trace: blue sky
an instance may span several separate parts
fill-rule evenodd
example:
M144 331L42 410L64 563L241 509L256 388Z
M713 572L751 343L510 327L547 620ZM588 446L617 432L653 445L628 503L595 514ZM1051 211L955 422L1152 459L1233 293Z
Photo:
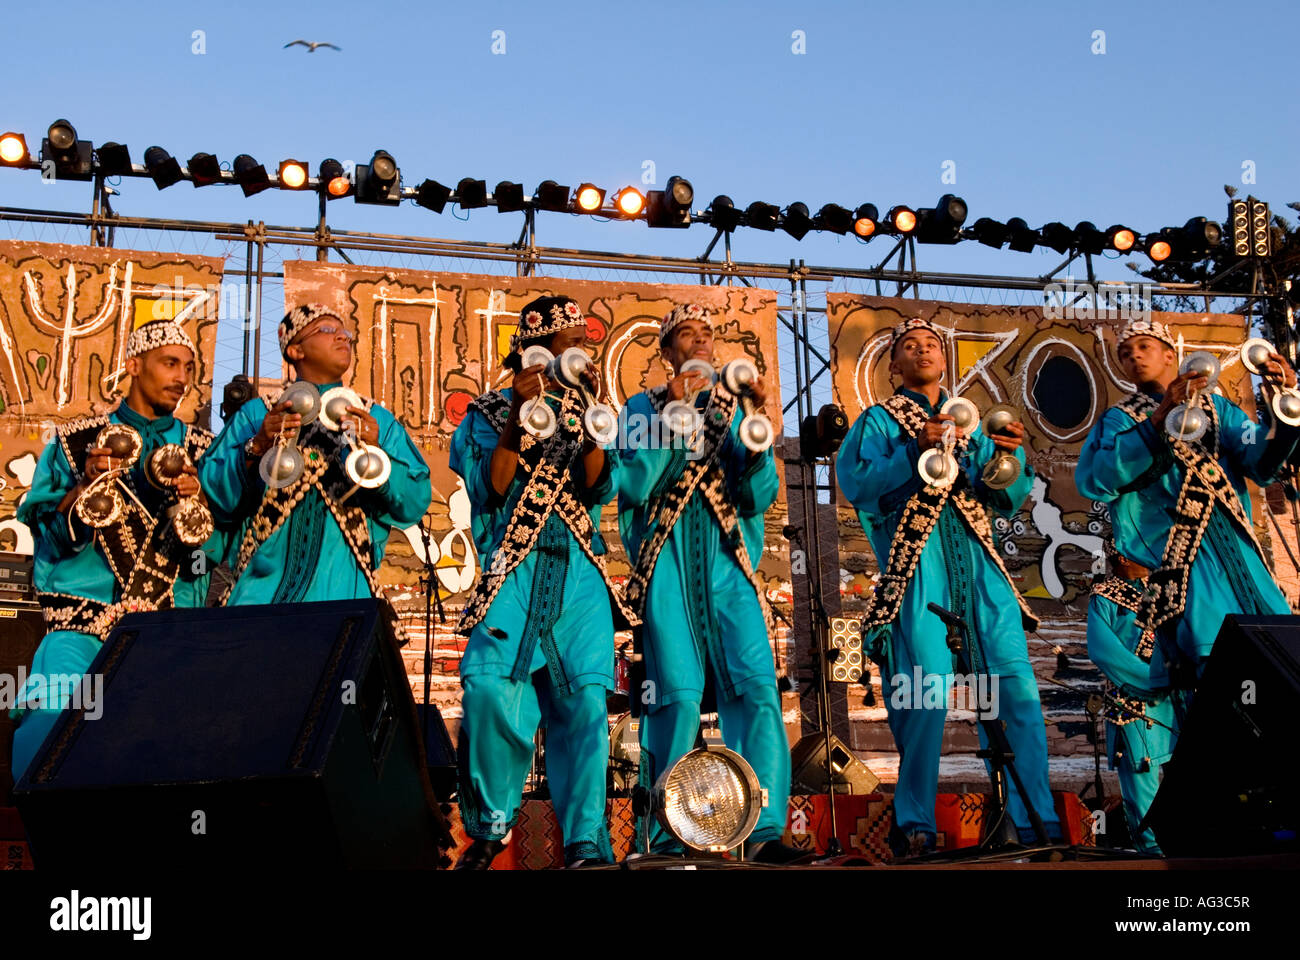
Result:
M137 163L155 142L182 160L204 150L227 162L246 151L272 168L285 157L366 161L377 147L394 154L409 185L430 177L452 185L463 176L521 181L529 191L541 180L640 186L644 161L653 161L659 187L674 173L694 182L697 208L724 192L742 206L752 201L824 203L928 206L949 190L967 199L971 218L1128 224L1144 232L1200 215L1223 219L1225 182L1267 199L1278 210L1300 196L1295 159L1300 150L1293 63L1298 15L1293 4L1129 3L676 3L641 4L481 2L475 5L317 3L285 5L234 0L221 4L9 5L3 43L10 86L0 127L25 132L34 149L52 119L67 117L85 140L127 142ZM148 180L126 180L114 205L123 214L308 225L315 220L314 196L271 191L246 200L236 188L155 187ZM514 241L521 217L478 209L462 221L408 204L396 209L358 206L346 199L329 205L332 227L460 239ZM539 243L696 257L712 236L705 227L674 231L539 213ZM861 266L882 260L889 246L812 233L803 241L741 229L733 245L737 259ZM1040 274L1060 260L1053 251L1021 254L966 244L921 248L922 267L963 272ZM0 205L85 210L90 192L86 184L42 185L37 174L0 170ZM297 38L334 41L343 52L281 48ZM1256 183L1242 185L1242 161L1253 161ZM491 52L496 30L505 31L505 55ZM955 185L940 181L946 160L955 164ZM804 54L793 53L795 31L803 31ZM207 52L192 52L199 29ZM1092 52L1103 30L1105 54ZM1116 264L1103 274L1129 276Z

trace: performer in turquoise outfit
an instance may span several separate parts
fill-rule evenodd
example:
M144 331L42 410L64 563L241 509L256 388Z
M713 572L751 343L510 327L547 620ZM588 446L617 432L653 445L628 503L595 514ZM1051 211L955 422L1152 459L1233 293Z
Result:
M216 512L238 528L230 559L235 583L223 602L228 605L291 603L368 597L379 593L377 574L392 527L408 527L421 519L431 500L430 470L402 425L384 407L358 396L340 425L355 432L357 442L381 448L392 467L386 480L375 489L357 488L342 466L349 449L342 430L330 428L321 417L303 426L301 416L287 412L287 401L271 408L260 398L252 399L230 418L200 466L201 477ZM280 349L300 380L315 385L322 395L340 385L352 363L354 336L334 311L316 303L292 308L278 327ZM305 468L299 479L279 489L268 488L259 471L260 460L281 435L301 430L296 444L304 452Z
M704 307L693 304L677 307L661 321L659 338L662 357L673 373L667 385L632 396L623 410L619 511L620 531L634 569L626 590L629 603L644 621L641 638L646 670L645 689L636 692L643 712L640 729L642 782L649 787L697 742L706 670L711 670L723 740L750 763L769 798L750 837L750 856L758 861L783 862L803 855L779 842L786 825L790 778L790 756L769 638L770 620L761 585L754 575L764 544L764 514L777 497L779 482L772 448L754 454L740 442L739 427L744 415L736 398L720 385L711 389L703 375L681 371L688 360L713 364L714 328ZM703 419L697 446L688 451L685 439L672 440L661 428L663 406L693 394ZM656 823L650 838L653 852L673 852L681 847ZM751 388L754 408L761 408L767 391L761 378Z
M131 377L127 395L111 413L63 424L43 453L17 517L31 528L36 545L34 579L49 630L35 653L30 672L12 715L16 722L12 769L15 780L20 778L70 699L69 679L84 674L117 621L126 612L204 605L211 566L220 561L222 542L202 501L194 464L211 441L211 433L175 419L174 411L194 379L196 351L185 331L172 321L153 321L134 330L125 349L125 372ZM189 462L169 485L159 477L162 489L146 478L145 469L151 455L170 444L182 449ZM105 429L118 434L125 447L114 450L99 444ZM82 690L82 705L92 709L93 684ZM118 504L115 517L107 508L114 500Z
M1088 655L1114 687L1104 713L1106 720L1107 750L1112 770L1118 771L1124 810L1134 848L1153 855L1161 852L1151 828L1138 830L1159 788L1161 765L1171 757L1176 737L1175 712L1168 688L1161 688L1151 680L1151 660L1155 645L1154 635L1137 627L1137 613L1149 570L1111 552L1112 575L1092 586L1088 617Z
M1011 583L993 539L987 508L1011 517L1029 492L1034 472L1024 464L1022 425L1013 423L1007 434L990 438L979 429L955 439L953 453L962 469L953 485L941 489L922 483L917 469L921 452L942 444L953 418L937 414L948 398L941 385L946 367L942 334L928 320L907 320L893 330L890 372L903 383L891 398L866 410L851 427L837 458L837 475L841 489L855 507L882 571L863 621L868 648L882 670L888 718L900 756L891 843L899 856L933 850L936 840L935 806L941 745L954 664L943 623L926 608L931 601L961 616L969 626L969 653L973 670L992 678L998 720L1004 724L1018 772L1051 840L1061 836L1048 781L1045 728L1036 682L1028 657L1025 628L1035 629L1038 623ZM999 451L1011 451L1024 468L1007 489L992 490L980 479L983 468ZM1024 843L1035 838L1022 797L1012 784L1008 811ZM925 685L944 690L941 703L916 688L918 675Z
M1300 430L1277 422L1265 431L1225 397L1204 391L1206 379L1178 373L1176 343L1167 326L1157 321L1140 320L1129 323L1119 334L1118 356L1125 373L1140 389L1104 414L1084 443L1075 477L1081 495L1108 504L1116 550L1151 571L1138 620L1140 627L1156 631L1158 646L1152 674L1155 683L1191 691L1210 653L1226 614L1289 614L1290 606L1276 583L1253 530L1246 479L1265 486L1274 479L1293 450ZM1166 416L1194 390L1199 392L1197 404L1211 422L1203 437L1190 443L1170 440L1165 428ZM1294 385L1296 375L1284 359L1275 353L1267 365L1268 377Z
M519 370L522 350L537 344L557 355L586 341L586 320L576 302L566 297L541 297L524 306L506 365L516 371L511 389L488 391L473 402L451 441L450 468L463 478L472 507L472 532L482 568L457 630L469 636L460 667L463 690L459 756L460 817L472 842L456 869L486 869L507 843L518 813L539 722L546 725L546 773L565 847L566 865L613 861L605 813L609 734L606 694L613 686L613 632L630 622L619 593L607 577L604 564L606 548L599 530L601 506L614 498L619 462L586 436L583 424L584 402L579 392L546 377L541 363ZM556 413L556 432L540 440L522 429L519 415L539 397Z

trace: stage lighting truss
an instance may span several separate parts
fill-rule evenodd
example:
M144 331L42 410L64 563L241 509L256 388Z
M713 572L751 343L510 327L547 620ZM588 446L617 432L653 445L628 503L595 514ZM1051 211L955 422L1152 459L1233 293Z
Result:
M740 755L720 744L710 743L704 747L687 753L661 775L654 787L652 804L659 821L671 835L690 849L714 853L724 853L743 843L755 827L762 808L767 805L767 791L761 788L754 770Z
M79 139L71 123L64 119L59 119L50 125L41 148L41 161L53 163L55 179L90 181L93 175L93 145Z
M827 679L836 682L857 682L864 673L863 647L861 633L861 620L854 618L835 617L830 619L830 634L828 640L829 645L827 661Z

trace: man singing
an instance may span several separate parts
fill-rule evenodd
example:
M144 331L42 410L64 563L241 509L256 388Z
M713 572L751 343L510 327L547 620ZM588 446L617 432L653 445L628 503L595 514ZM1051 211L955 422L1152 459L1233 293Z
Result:
M1075 484L1083 497L1108 503L1116 550L1151 571L1137 620L1140 628L1155 631L1159 648L1153 664L1153 680L1190 691L1204 666L1226 614L1289 614L1291 609L1273 577L1253 529L1246 479L1265 486L1276 477L1300 436L1300 429L1276 422L1265 432L1224 396L1206 392L1207 380L1190 373L1179 376L1175 341L1167 326L1157 321L1139 320L1129 323L1119 335L1118 361L1139 390L1109 410L1092 430L1080 454ZM1171 439L1165 428L1170 411L1194 392L1209 425L1202 437L1188 442ZM1266 366L1267 377L1293 387L1297 378L1284 358L1274 353Z
M405 528L419 521L431 501L430 473L422 455L390 411L368 400L348 407L339 429L331 429L320 416L303 427L301 415L289 413L287 400L271 408L257 397L234 413L200 465L201 479L216 511L239 528L231 560L233 585L223 602L229 605L272 604L359 598L379 594L377 575L391 527ZM354 335L332 310L316 303L290 309L279 326L278 335L282 355L293 366L297 379L313 385L322 393L339 386L352 363ZM376 488L359 488L343 467L350 449L344 429L354 430L357 442L381 448L392 467L386 480ZM262 457L282 438L300 431L296 443L303 454L304 468L298 479L277 489L267 486L258 468Z
M1138 830L1154 798L1160 782L1160 766L1170 758L1176 738L1175 715L1168 688L1151 681L1151 664L1155 635L1137 626L1137 614L1149 571L1114 552L1110 543L1111 575L1093 586L1089 605L1087 635L1088 655L1115 688L1105 710L1108 754L1112 770L1118 771L1123 807L1133 845L1141 852L1160 854L1152 829Z
M634 569L628 585L628 601L642 617L646 686L638 695L644 710L640 731L643 782L649 786L697 743L706 670L711 671L723 739L750 763L769 798L750 837L752 859L764 862L787 862L804 854L779 842L786 825L790 777L790 758L769 637L769 615L755 570L764 546L763 515L777 497L779 483L772 448L754 454L740 442L739 427L744 415L736 396L681 368L690 359L713 364L714 330L707 311L694 304L676 307L660 324L661 355L673 372L667 385L634 395L624 408L619 493L620 531ZM684 442L666 443L659 426L664 404L693 395L704 422L693 450ZM652 852L675 852L681 848L656 823L651 842ZM752 405L761 409L767 390L761 378L752 385Z
M29 681L18 696L13 754L13 777L20 778L69 700L68 689L55 697L50 680L84 674L119 618L127 612L205 605L209 565L219 561L221 545L206 508L193 498L202 497L194 464L213 439L209 432L180 422L172 415L195 377L195 346L177 322L159 320L142 325L131 334L125 350L125 372L131 377L127 395L110 414L76 420L58 428L56 438L45 448L17 517L31 528L36 545L34 578L49 630L35 653ZM169 443L179 446L190 460L170 479L150 470L150 456Z
M943 444L953 418L937 413L949 397L941 386L946 367L944 341L937 328L925 319L911 319L892 331L890 373L902 381L893 396L865 411L851 427L837 458L839 484L857 511L882 572L864 617L864 636L882 670L889 723L900 755L891 843L897 856L933 851L936 841L935 803L944 723L955 663L944 624L926 608L931 601L959 615L969 627L968 651L974 672L990 677L997 695L995 720L1004 724L1018 772L1050 838L1059 840L1060 830L1048 784L1045 729L1037 687L1028 657L1024 627L1036 628L1037 622L1011 583L992 535L988 507L1009 518L1028 495L1034 473L1024 463L1022 424L991 438L976 427L969 436L954 436L952 452L962 470L953 484L940 488L924 483L917 472L921 453ZM1001 451L1011 452L1024 467L1007 489L991 490L981 479L982 468ZM1020 791L1010 784L1009 813L1024 843L1035 836ZM924 686L943 690L942 702L915 689L918 675Z
M488 391L473 402L451 440L450 467L463 479L472 507L472 532L482 568L457 630L469 636L460 668L463 691L459 757L460 814L471 843L456 869L486 869L505 846L517 817L539 722L546 726L546 772L569 866L613 861L605 813L609 734L605 694L613 687L613 632L631 621L604 569L605 545L599 530L601 506L614 498L619 463L586 435L583 424L584 400L580 392L549 378L542 363L518 370L519 355L531 345L544 346L556 356L586 340L586 320L577 303L568 297L541 297L524 306L508 360L516 370L511 388ZM547 404L555 416L555 432L542 439L523 430L519 420L536 403Z

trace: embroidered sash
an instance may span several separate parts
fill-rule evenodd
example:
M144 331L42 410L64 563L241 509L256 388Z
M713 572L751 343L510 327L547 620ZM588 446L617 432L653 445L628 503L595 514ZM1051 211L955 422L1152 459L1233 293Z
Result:
M914 574L924 547L937 525L944 506L951 501L962 519L1006 580L1017 600L1026 629L1037 630L1038 621L1012 582L994 542L991 523L986 509L967 488L953 494L953 484L939 489L928 485L911 496L904 507L891 542L887 564L863 615L863 636L897 619L906 589ZM909 439L917 437L922 431L927 418L921 407L903 394L896 394L880 404L894 418ZM959 436L954 444L953 455L960 461L969 443L969 436Z
M1106 704L1102 712L1104 718L1119 727L1140 719L1145 719L1147 704L1143 699L1123 695L1112 682L1108 696L1115 702ZM1112 576L1092 587L1091 594L1111 601L1122 608L1135 613L1139 611L1143 595L1137 588L1117 577ZM1149 663L1154 651L1155 636L1153 631L1144 628L1134 652L1144 663ZM1151 721L1147 721L1148 728L1154 725Z
M582 550L600 572L613 603L615 627L634 626L640 622L608 575L604 555L596 555L592 547L595 531L590 515L582 504L570 469L582 450L585 436L582 419L582 400L577 391L564 388L555 433L543 441L526 434L521 439L519 465L528 478L506 526L502 541L491 561L482 566L456 629L459 634L468 634L483 620L506 578L531 553L552 510L565 522ZM512 405L498 391L489 391L471 403L499 434L505 429Z

